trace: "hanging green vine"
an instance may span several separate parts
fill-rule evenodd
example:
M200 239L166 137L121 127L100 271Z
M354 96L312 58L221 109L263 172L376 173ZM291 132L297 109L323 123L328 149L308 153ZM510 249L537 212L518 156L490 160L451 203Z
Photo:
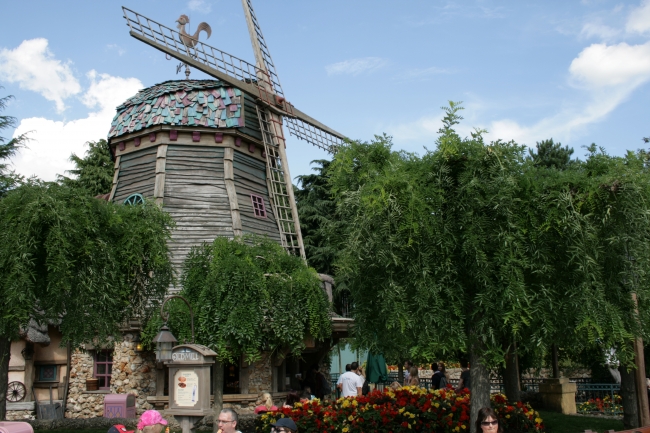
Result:
M243 354L248 363L260 358L261 351L289 350L297 355L304 347L304 338L309 334L318 340L327 339L331 333L328 299L320 286L320 280L315 270L307 267L299 257L290 256L276 243L265 238L246 237L242 239L217 238L212 244L205 244L192 250L184 263L181 294L191 302L195 317L196 342L208 346L217 352L219 359L233 361ZM176 314L172 311L169 326L180 341L189 337L189 316L180 312ZM159 317L149 323L144 335L149 342L161 324ZM170 308L183 309L181 303L170 302Z

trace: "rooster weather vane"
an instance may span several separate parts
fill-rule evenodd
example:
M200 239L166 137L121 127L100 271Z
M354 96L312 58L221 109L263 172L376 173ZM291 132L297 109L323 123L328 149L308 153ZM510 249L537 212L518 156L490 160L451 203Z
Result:
M204 30L207 35L208 40L209 39L212 31L210 25L205 22L201 22L198 26L193 36L186 32L185 26L191 22L187 15L183 14L176 21L180 36L180 41L189 49L195 47L198 41L200 32ZM190 68L188 64L181 61L177 66L176 71L177 75L179 73L183 66L185 66L185 73L186 79L189 79L190 73ZM171 60L170 54L166 54L167 60ZM193 58L196 58L196 53L190 54Z

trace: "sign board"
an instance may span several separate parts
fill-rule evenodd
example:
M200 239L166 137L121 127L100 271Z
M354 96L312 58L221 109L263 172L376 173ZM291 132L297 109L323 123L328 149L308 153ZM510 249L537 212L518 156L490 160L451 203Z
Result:
M179 416L204 416L212 413L210 406L210 396L211 388L210 371L216 353L204 346L193 344L179 345L172 349L172 361L167 363L169 370L169 408L166 413Z

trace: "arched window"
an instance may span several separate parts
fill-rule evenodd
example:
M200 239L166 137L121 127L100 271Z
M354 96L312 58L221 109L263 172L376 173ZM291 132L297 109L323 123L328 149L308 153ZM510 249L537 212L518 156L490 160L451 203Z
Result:
M144 204L144 198L141 194L137 193L129 196L124 200L123 204L126 205L137 205Z

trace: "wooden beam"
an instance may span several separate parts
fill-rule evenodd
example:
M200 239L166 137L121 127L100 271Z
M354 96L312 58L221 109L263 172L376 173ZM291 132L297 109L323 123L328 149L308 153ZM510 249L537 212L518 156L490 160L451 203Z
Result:
M168 147L166 144L163 144L158 146L156 158L156 177L154 187L154 197L157 204L162 205L164 198L165 175L166 165L166 155Z
M236 189L234 182L234 169L233 165L234 155L234 150L231 148L224 148L224 181L229 201L232 221L232 225L234 236L242 236L242 225Z
M114 175L113 179L111 192L109 197L109 201L113 201L115 194L118 182L120 165L121 156L117 156L115 159L114 170Z

